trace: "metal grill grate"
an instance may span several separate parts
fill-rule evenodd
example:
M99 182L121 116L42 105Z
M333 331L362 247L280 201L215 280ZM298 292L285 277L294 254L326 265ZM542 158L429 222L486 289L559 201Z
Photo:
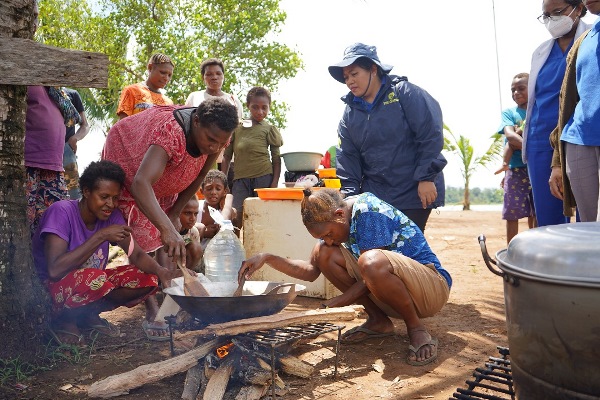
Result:
M254 343L258 346L266 346L270 347L270 353L272 377L271 391L272 399L275 399L275 349L279 347L301 339L307 339L314 338L326 333L336 331L338 332L335 351L335 360L333 378L337 377L338 366L339 362L339 352L341 337L341 331L346 327L343 325L335 325L331 323L312 323L307 324L250 332L238 335L233 339L246 339Z
M276 347L281 344L288 343L295 340L312 338L317 337L325 333L331 332L336 330L341 331L345 326L336 325L329 323L313 323L296 326L292 326L251 332L242 334L237 336L242 336L259 343L267 343Z
M457 388L457 390L450 399L471 400L483 399L492 400L515 400L511 371L511 366L509 358L509 349L505 347L497 346L499 352L501 357L489 357L489 362L486 362L484 368L476 368L473 374L474 380L467 380L466 382L468 389Z
M341 339L341 332L345 327L345 325L337 325L330 323L312 323L307 324L249 332L237 335L232 338L233 341L240 340L245 340L253 342L258 346L264 346L270 349L270 356L272 376L272 382L271 386L272 398L275 399L275 349L279 347L301 339L309 339L314 338L326 333L338 331L335 352L335 361L333 377L337 377L338 366L339 362L339 351ZM164 317L169 325L171 353L173 357L175 354L173 336L173 329L198 330L204 327L200 322L194 319L184 324L175 324L175 316Z

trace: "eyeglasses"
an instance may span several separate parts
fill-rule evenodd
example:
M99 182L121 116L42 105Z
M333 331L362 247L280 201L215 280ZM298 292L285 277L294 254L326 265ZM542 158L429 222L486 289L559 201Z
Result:
M556 21L562 16L563 12L569 8L570 7L575 7L570 4L569 3L566 7L559 11L555 12L551 14L546 14L544 13L540 15L537 19L540 23L545 24L550 20L555 21Z

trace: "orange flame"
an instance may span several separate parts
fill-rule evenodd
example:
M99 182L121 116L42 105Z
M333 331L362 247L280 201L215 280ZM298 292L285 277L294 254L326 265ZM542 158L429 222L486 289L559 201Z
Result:
M234 345L233 343L229 343L216 349L216 353L219 358L221 359L228 355L230 351L229 351Z

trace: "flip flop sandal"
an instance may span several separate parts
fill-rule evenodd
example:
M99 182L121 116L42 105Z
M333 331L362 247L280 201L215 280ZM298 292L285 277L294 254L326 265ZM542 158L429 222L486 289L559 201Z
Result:
M376 338L382 338L396 335L394 332L379 332L371 330L362 326L357 326L343 333L341 340L341 343L346 344L353 344L360 343L366 340ZM365 334L361 338L354 340L348 338L358 332Z
M78 335L72 332L67 331L58 329L48 328L48 331L52 338L52 339L56 341L59 346L70 346L87 347L83 335ZM77 338L77 343L69 343L64 340L64 336L72 336ZM59 335L63 336L62 340Z
M156 327L150 326L150 324L147 320L143 320L142 327L146 335L148 340L161 342L170 340L169 329L168 325L164 327ZM166 335L159 336L157 335L152 335L150 331L157 331L166 332Z
M421 366L426 365L436 360L438 355L438 340L432 337L429 342L425 343L417 348L409 344L409 355L406 361L409 365L417 366ZM433 348L431 357L424 360L418 361L410 359L411 356L416 356L419 350L423 347L429 345Z
M90 330L90 336L96 333L110 337L120 337L120 331L119 327L103 318L100 318L101 324L90 325L86 326L85 330Z

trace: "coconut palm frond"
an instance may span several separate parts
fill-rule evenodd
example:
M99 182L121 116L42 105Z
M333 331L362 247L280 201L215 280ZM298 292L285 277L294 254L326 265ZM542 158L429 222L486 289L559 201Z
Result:
M463 178L465 187L465 197L463 203L463 209L470 210L469 191L469 182L476 171L481 167L487 167L493 161L495 161L502 152L504 139L503 135L496 134L492 136L493 141L485 152L481 155L476 156L474 149L469 139L463 135L455 135L448 126L444 124L444 149L457 155L461 162L461 174Z

